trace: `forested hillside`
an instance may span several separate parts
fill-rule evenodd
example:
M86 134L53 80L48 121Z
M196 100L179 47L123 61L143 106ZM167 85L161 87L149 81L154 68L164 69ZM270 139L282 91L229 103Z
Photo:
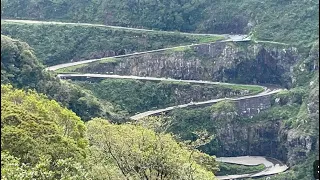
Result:
M48 100L44 95L40 95L33 91L22 91L7 85L1 85L1 179L8 180L27 180L36 179L43 180L66 179L113 179L117 180L124 179L155 179L161 177L166 180L177 179L201 179L210 180L215 179L213 173L217 170L214 158L194 150L189 150L184 144L179 144L169 135L157 134L150 130L134 125L114 125L103 119L94 119L85 124L71 111L61 107L57 102Z
M88 92L75 85L65 82L61 82L54 74L44 71L44 67L34 54L34 52L29 45L23 42L1 35L1 84L10 84L17 88L34 89L40 93L44 93L49 97L57 101L72 110L84 120L88 120L94 117L110 117L115 116L114 119L124 118L115 113L111 103L105 102L101 102Z
M315 0L302 1L298 0L281 1L277 0L260 1L254 0L225 1L213 0L198 0L194 1L184 0L166 0L162 1L144 0L100 0L96 1L90 0L66 0L56 1L52 0L44 1L37 1L27 0L23 1L13 0L2 0L2 17L24 19L53 20L75 22L87 22L132 27L139 27L151 29L172 30L191 32L220 33L247 33L251 32L259 39L286 42L307 46L318 37L318 32L319 20L318 11L319 1Z
M110 79L106 79L106 80L88 83L88 81L76 81L72 82L85 89L90 90L97 98L109 101L115 104L115 106L119 106L130 114L147 111L147 110L156 109L182 104L186 104L193 101L196 102L225 97L233 97L243 95L256 94L264 90L260 87L249 87L238 85L203 85L178 82L151 82L149 81L145 82L136 80Z
M312 165L315 159L319 159L319 13L317 0L236 0L83 0L1 0L1 13L3 19L39 20L49 22L71 22L75 24L47 23L33 23L1 21L1 179L10 180L98 179L135 180L213 180L225 175L261 172L270 168L262 164L248 166L220 163L216 157L262 156L270 158L269 163L289 168L269 176L256 179L287 180L314 180ZM54 71L45 70L46 66L98 58L104 58L100 61L76 65ZM148 80L124 79L118 75L162 78L166 80ZM249 38L231 39L221 42L216 42L233 34L247 34ZM115 79L96 77L85 73L97 73L107 75L115 75ZM58 73L78 73L79 77L59 78ZM168 47L173 48L118 57L113 56L160 49ZM188 34L181 32L222 34L221 36ZM133 115L141 115L152 112L148 117L133 119ZM95 24L121 26L130 28L100 26ZM137 30L131 28L153 29L154 31ZM170 106L176 106L167 111L160 110ZM213 100L209 103L197 104L197 102ZM182 80L193 80L189 84ZM262 93L257 96L247 96Z
M21 23L1 22L1 33L16 39L26 42L34 48L36 56L46 65L53 65L87 59L100 58L118 55L131 54L129 53L147 51L164 48L195 43L213 42L217 40L223 39L223 36L200 36L175 33L169 33L157 31L153 32L134 31L134 30L110 28L106 27L101 27L82 25L75 25L29 24Z

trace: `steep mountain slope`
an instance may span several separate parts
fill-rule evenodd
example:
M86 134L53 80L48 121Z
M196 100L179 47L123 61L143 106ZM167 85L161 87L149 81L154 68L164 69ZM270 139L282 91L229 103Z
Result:
M95 96L100 99L104 99L118 105L123 109L129 112L130 116L135 113L147 111L153 109L163 108L175 105L184 104L194 101L195 102L226 97L245 96L243 95L254 94L263 91L263 87L249 87L238 85L204 85L181 82L168 82L162 81L158 82L134 80L116 79L106 79L101 81L92 79L87 81L87 78L83 78L72 82L85 89L87 89L94 93Z
M101 102L89 93L83 90L78 87L67 82L61 82L54 74L44 71L44 67L37 58L29 45L23 42L1 35L1 84L12 84L14 87L28 89L35 89L37 92L46 94L49 97L56 100L65 106L71 109L84 120L88 120L94 117L100 116L103 117L111 117L115 115L117 120L117 114L111 104L107 102ZM122 119L121 115L119 118Z
M291 70L297 62L303 58L302 54L294 47L282 44L259 42L215 42L211 43L203 44L157 52L129 56L125 57L107 58L97 61L85 64L81 64L63 69L59 69L59 72L99 73L126 75L146 76L153 77L169 77L175 79L183 79L202 80L248 84L265 83L282 85L286 87L291 86L292 73Z
M87 180L98 179L113 179L117 180L128 179L136 180L141 179L157 179L161 177L165 180L176 179L195 179L212 180L216 179L213 174L217 169L215 159L198 151L190 150L184 145L175 141L170 134L158 134L141 126L129 125L119 125L111 124L105 119L94 119L85 124L75 113L61 106L56 102L45 97L33 91L25 91L16 89L9 85L1 85L1 179L8 180L28 180L35 179L44 180L67 179Z
M307 46L318 37L318 30L319 22L318 11L319 1L315 0L299 1L301 0L289 0L285 1L273 0L264 1L250 0L229 1L213 0L199 0L195 1L185 0L165 0L161 1L145 0L100 0L96 1L90 0L85 0L37 1L27 0L23 1L15 0L2 0L2 7L3 17L10 18L35 19L44 20L53 20L77 22L92 22L113 25L152 28L164 30L193 31L212 33L243 33L252 31L257 38L285 42Z
M203 42L208 42L223 39L223 36L198 35L174 33L158 31L141 31L129 29L123 29L99 26L75 24L71 25L57 24L32 24L1 21L1 33L16 39L26 42L34 48L36 56L41 60L44 65L53 65L80 60L106 57L126 54L175 46Z
M171 114L175 123L170 130L186 140L193 140L198 138L198 130L210 130L215 133L216 139L200 148L208 153L226 150L228 154L237 155L244 153L260 153L280 157L292 168L283 174L271 177L271 179L299 179L307 180L312 179L312 163L318 157L319 143L319 54L318 32L319 22L317 9L319 2L315 0L307 0L303 1L295 0L281 1L277 0L263 1L251 0L229 1L216 1L208 0L188 1L178 0L172 1L128 0L72 1L33 1L3 0L2 8L4 16L8 18L22 18L46 20L50 19L77 22L91 22L125 26L171 30L223 33L250 33L254 39L278 41L295 45L300 53L298 58L288 58L293 61L285 61L279 66L273 60L282 52L282 48L274 45L268 46L269 50L263 49L257 57L258 61L251 61L249 57L247 63L234 68L240 71L242 76L231 76L251 83L256 82L253 75L259 75L259 82L282 84L289 84L290 89L273 96L270 102L271 108L258 115L251 118L244 118L239 116L232 106L213 107L214 111L207 109L178 111ZM114 59L106 59L108 60L76 68L86 71L95 70L106 72L113 68L128 70L125 65ZM181 63L188 67L185 71L187 75L194 75L189 72L190 64L186 63L184 54L180 52L180 56L175 56L171 60L179 60L172 67L171 75L182 78ZM4 81L12 81L16 83L23 83L22 77L15 82L11 74L17 73L31 75L28 66L21 73L11 66L6 65L6 74ZM133 60L141 63L141 59L151 64L163 58L165 62L169 62L166 55L147 54L144 59L140 57ZM145 66L136 71L140 64L132 66L132 71L126 72L129 74L134 72L144 76L144 72L161 73L162 66L159 62L158 71L150 70ZM89 106L76 106L78 97L69 106L79 113L84 113L83 117L89 117L86 111L81 111ZM223 67L218 74L209 75L208 78L215 78L228 81L231 79L218 76L228 74ZM220 53L227 54L237 49L230 45ZM30 52L20 53L22 58L30 57ZM211 60L202 65L207 68L211 66ZM89 111L90 115L101 116L100 111L96 114ZM125 58L128 64L133 63L131 58ZM95 106L88 104L93 110L100 109ZM287 58L287 51L285 48L283 57ZM225 58L220 61L226 63ZM218 148L219 143L224 146ZM246 136L249 131L251 135ZM16 58L19 62L21 58ZM224 64L225 68L229 64ZM265 65L270 65L270 69ZM63 100L60 95L56 95ZM266 74L262 73L265 69ZM228 72L232 75L236 74Z

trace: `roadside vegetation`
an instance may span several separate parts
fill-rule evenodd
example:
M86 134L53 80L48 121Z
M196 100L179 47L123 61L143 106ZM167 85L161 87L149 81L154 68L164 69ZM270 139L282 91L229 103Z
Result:
M218 176L230 175L241 174L251 174L263 171L266 167L262 164L253 166L237 165L238 164L222 163L220 161L219 166L220 171L219 171L215 174Z
M232 85L210 85L208 84L204 85L191 83L163 81L158 82L141 80L119 79L104 79L106 80L76 81L71 82L82 88L92 92L94 96L101 100L109 101L110 102L131 114L177 105L182 104L186 104L192 101L195 102L199 102L218 98L231 97L256 94L264 90L260 86Z
M27 43L35 49L35 54L44 65L53 65L89 59L95 59L119 55L129 54L135 52L140 52L182 45L188 45L194 43L201 43L212 42L223 39L223 36L203 36L189 35L177 33L170 33L159 31L150 32L111 28L107 27L102 27L82 25L43 24L33 24L10 22L1 21L1 33L16 39L18 39Z
M94 179L113 179L117 180L126 179L157 179L161 177L166 180L177 179L199 179L210 180L215 179L213 172L218 170L215 158L195 150L190 150L187 146L177 142L168 134L159 134L139 126L126 124L118 125L110 123L106 120L97 118L85 123L73 112L60 106L56 101L50 100L34 91L25 91L16 89L9 85L1 85L1 179L29 180L34 179L44 180L65 179L77 179L81 180Z
M262 165L250 167L221 163L217 163L214 155L226 155L221 150L228 150L229 155L240 155L248 144L263 154L279 152L282 159L290 164L290 169L285 172L269 177L275 180L293 179L306 180L312 179L312 162L318 158L319 144L319 19L319 0L270 0L266 1L250 0L226 1L199 0L195 1L179 0L48 0L44 1L26 0L1 0L1 18L50 21L94 23L157 30L152 32L94 26L51 24L34 24L1 22L1 179L8 180L15 179L19 180L92 179L139 180L143 179L212 180L218 175L250 173L265 169ZM80 81L71 82L63 81L56 77L57 72L72 72L84 69L96 72L105 65L121 62L117 59L107 57L170 47L177 47L164 53L185 53L184 58L194 58L196 53L191 49L177 46L211 42L221 40L223 36L200 36L184 34L179 32L226 34L248 34L252 40L247 44L262 43L266 48L297 47L298 62L285 74L263 71L265 67L257 68L260 61L244 63L237 66L237 83L252 82L258 74L263 83L284 84L289 81L288 89L271 97L271 107L252 117L241 117L234 101L221 101L209 107L176 109L158 117L148 117L134 122L127 119L133 114L147 110L208 98L212 96L223 97L233 92L248 94L260 93L262 89L256 86L225 85L217 86L195 85L180 83L127 80L104 80L100 82ZM64 63L99 58L105 58L98 62L70 67L54 72L45 71L43 67ZM251 139L235 136L225 137L232 131L231 127L239 131L241 135L248 135L246 127L254 129L257 136ZM256 50L250 46L243 46L238 49L240 53L247 54ZM204 60L202 66L211 66L212 62ZM228 43L236 46L240 43ZM177 31L170 33L164 31Z
M22 2L17 0L2 0L2 16L7 18L49 20L60 21L95 23L112 25L130 27L134 27L167 31L195 32L223 34L251 34L253 38L264 40L274 41L288 43L295 45L310 47L312 42L319 38L318 34L319 20L318 12L319 1L315 0L303 1L299 0L283 1L276 0L262 1L250 0L228 1L218 1L204 0L192 1L170 0L159 1L147 0L142 1L136 0L131 1L123 0L104 0L98 1L90 0L86 1L82 0L63 0L59 1L49 0L45 2L26 0Z

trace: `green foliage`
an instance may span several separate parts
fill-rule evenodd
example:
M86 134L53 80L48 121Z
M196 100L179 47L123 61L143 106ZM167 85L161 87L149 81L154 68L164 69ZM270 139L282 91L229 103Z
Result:
M158 133L168 132L167 131L169 127L170 127L172 122L171 122L170 118L163 116L148 116L144 118L143 118L138 121L130 122L133 124L135 124L141 126L145 128L150 129Z
M157 134L151 130L135 125L114 125L103 119L93 119L85 125L73 112L61 107L57 102L48 99L44 96L33 91L18 90L9 85L1 85L1 179L29 180L34 179L46 180L61 179L65 180L74 179L155 179L159 178L166 179L199 179L210 180L215 179L213 173L217 170L215 158L195 150L190 150L182 144L177 143L170 134Z
M87 123L88 133L91 145L97 151L101 153L102 162L112 161L121 172L122 179L156 179L161 177L163 179L215 179L213 174L209 170L213 171L217 170L214 157L203 154L196 150L191 151L182 145L177 143L170 135L161 134L157 134L150 130L134 125L113 125L101 119L93 119ZM203 166L202 166L197 162L202 162Z
M84 120L88 120L94 117L111 117L116 120L123 119L123 115L113 111L114 109L110 103L106 102L101 102L87 91L82 90L80 87L66 82L61 81L48 72L44 71L43 67L33 53L33 51L27 44L11 38L1 35L1 84L12 84L14 87L28 89L34 89L38 92L46 94L50 99L54 99L72 110Z
M176 33L168 33L159 31L149 32L129 30L119 29L104 27L81 25L69 25L33 24L16 23L6 22L2 22L1 33L26 42L35 49L36 55L45 65L52 65L87 59L101 58L110 56L127 54L134 52L139 52L186 44L205 42L212 42L224 38L217 36L202 36L188 35Z
M317 109L319 108L318 104L319 100L319 76L316 74L304 84L308 84L310 85L300 86L296 87L289 90L282 91L273 96L273 107L260 115L272 120L279 119L285 119L285 123L288 128L293 128L301 132L306 133L312 135L317 135L319 127L319 114Z
M254 20L257 25L256 26L253 31L254 37L255 35L258 39L267 40L271 40L275 41L288 43L300 46L305 46L310 47L311 43L312 42L319 38L318 34L319 20L318 12L319 1L313 0L308 1L304 2L298 0L284 1L273 0L264 2L252 0L248 0L243 7L246 13L253 12L252 17L255 17ZM259 12L266 12L263 15ZM315 14L314 16L310 14Z
M226 100L227 101L222 101L215 103L217 104L212 105L211 110L212 112L216 113L227 112L225 113L229 112L233 112L236 111L236 107L234 103L235 102L233 102Z
M56 179L55 175L60 174L59 179L66 180L75 179L79 180L83 180L88 179L88 174L81 164L77 162L72 159L61 159L57 160L54 164L50 165L50 158L41 157L39 162L33 167L19 162L19 159L12 156L6 152L1 152L1 179L5 180L9 180L13 179L18 180L31 180L35 179L44 180L52 180ZM54 170L50 170L50 166L54 166L55 168Z
M37 87L37 83L46 76L41 72L43 67L37 60L34 55L32 49L28 45L28 44L17 41L6 36L1 35L1 84L6 83L12 83L19 88L24 87L29 88L33 88Z
M19 179L29 179L33 178L46 179L65 179L62 177L72 177L77 171L72 172L76 167L77 162L81 166L86 156L86 150L88 142L85 136L86 127L82 121L71 111L61 107L57 102L48 100L45 96L40 95L33 91L26 92L22 90L17 90L7 85L1 85L1 150L2 154L6 152L10 154L4 154L4 159L1 158L2 162L2 177L10 179L16 176Z
M171 50L167 50L169 51L178 52L182 52L190 49L192 48L188 47L182 46L184 47L178 46L180 47L176 47Z
M273 106L269 109L266 110L255 116L251 119L247 118L242 118L243 123L252 122L274 121L276 121L283 120L287 126L290 126L290 119L296 116L298 111L299 111L299 104L291 104L289 105L285 105L281 106L277 105Z
M217 176L231 175L238 174L247 174L256 173L262 171L266 168L263 164L252 166L239 165L235 164L223 163L219 163L219 168L221 170L216 173Z
M315 78L314 77L318 74L315 70L319 68L319 40L316 40L312 45L312 49L308 48L309 51L307 55L300 61L294 66L293 71L294 82L293 83L294 87L303 86L308 86L308 83L310 83L310 80Z
M243 85L235 84L232 84L228 85L221 85L221 87L230 87L235 91L239 90L238 91L244 90L249 91L249 94L257 94L264 91L265 90L261 87L263 86L255 85Z
M265 40L270 40L295 44L300 45L309 46L311 42L318 38L318 32L319 20L318 11L319 1L315 0L303 1L298 0L284 1L274 0L264 1L250 0L228 1L222 1L200 0L196 1L182 0L167 0L161 1L143 0L107 0L93 1L65 0L57 1L49 0L45 2L41 2L28 0L22 2L17 0L5 0L3 3L3 17L48 20L52 19L62 21L101 23L112 25L141 27L165 30L194 31L209 33L246 33L251 32L254 38Z
M289 90L284 90L278 93L273 96L273 102L275 102L277 98L278 100L276 101L280 101L277 103L281 105L288 104L292 104L294 103L301 104L305 99L307 95L307 91L305 88L301 87L297 87Z
M6 152L1 152L1 179L6 180L14 179L19 180L30 180L35 178L43 180L48 179L53 179L53 176L54 172L49 170L48 165L49 167L49 161L46 159L41 158L41 161L33 167L30 167L24 164L20 165L19 159L13 156Z
M211 114L210 121L213 121L215 125L215 128L218 128L219 126L223 126L228 123L236 122L240 121L241 118L240 117L238 114L238 110L235 102L227 100L225 100L216 103L210 107L211 111Z
M158 2L150 1L132 1L122 0L118 1L114 0L90 1L69 1L63 0L58 2L52 0L42 3L31 1L24 1L23 3L18 1L4 1L4 16L15 17L24 17L40 19L53 19L87 22L94 22L105 23L114 25L146 27L165 30L193 30L198 22L197 20L203 18L203 11L199 11L199 9L204 9L206 5L206 1L204 0L192 2L190 1L169 1L167 0ZM35 7L40 7L39 8L35 13ZM23 11L20 10L24 7Z
M218 98L235 96L242 93L249 94L254 94L262 90L259 86L255 87L235 85L205 85L193 84L178 82L163 81L159 82L145 81L125 79L105 79L100 82L74 81L72 82L83 88L90 90L95 96L101 100L106 100L118 105L123 109L127 111L131 114L138 112L141 112L149 110L192 102L203 101Z
M184 141L190 141L191 144L197 143L203 143L210 139L210 141L214 139L214 136L218 129L223 126L227 123L233 121L239 120L239 118L236 114L236 107L234 103L229 101L221 101L209 107L199 108L194 109L188 108L180 109L176 109L169 113L167 117L163 117L167 124L165 127L165 132L169 132L174 134L180 139Z
M193 109L177 109L169 113L172 122L170 127L168 128L168 132L170 132L176 135L183 140L189 140L194 141L199 138L199 137L196 132L200 131L207 130L211 133L215 127L214 122L213 124L210 120L210 108L208 107L209 108Z

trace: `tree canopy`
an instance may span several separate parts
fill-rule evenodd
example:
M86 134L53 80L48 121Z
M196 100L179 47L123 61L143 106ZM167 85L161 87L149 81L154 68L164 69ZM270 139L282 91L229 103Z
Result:
M1 35L1 84L11 84L13 87L25 89L33 89L40 93L46 94L50 99L54 99L62 105L72 110L84 120L88 120L94 117L111 117L110 113L113 114L117 114L117 112L113 112L112 104L107 102L101 102L88 91L83 90L79 86L68 83L69 82L62 81L58 78L53 73L45 71L44 67L34 54L33 50L29 45L25 43L7 36ZM102 104L108 103L108 107ZM123 118L120 114L120 118Z
M215 159L196 150L190 150L185 146L176 142L170 134L157 134L151 130L135 125L113 125L101 119L95 119L87 122L88 136L92 148L101 153L101 158L105 161L108 159L116 164L117 168L120 170L122 179L165 179L169 180L174 179L180 180L185 179L214 179L214 176L212 172L217 170Z
M4 158L1 158L3 167L1 177L9 179L15 176L11 168L16 167L15 171L20 171L19 180L24 171L39 171L39 173L26 175L31 177L25 178L56 179L60 179L64 176L61 168L73 168L74 164L83 162L86 157L86 150L88 142L85 136L86 129L84 123L71 111L61 107L57 102L48 100L45 96L40 95L33 91L28 91L18 90L9 85L1 85L1 152Z
M76 114L69 110L60 106L56 101L48 99L45 95L39 94L31 90L26 91L13 88L11 85L1 85L1 165L1 179L50 179L137 179L153 180L158 179L168 179L187 180L196 179L211 180L215 178L213 172L218 170L215 158L195 150L190 149L181 143L176 142L171 135L158 133L140 126L127 124L118 125L110 123L106 120L98 118L92 119L85 124Z

